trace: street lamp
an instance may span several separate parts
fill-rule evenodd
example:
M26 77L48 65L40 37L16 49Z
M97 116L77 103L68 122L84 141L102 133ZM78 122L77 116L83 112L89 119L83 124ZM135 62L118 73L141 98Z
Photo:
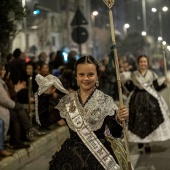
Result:
M91 15L92 21L92 26L95 27L95 18L98 14L98 11L93 11Z
M25 37L25 51L27 51L28 47L28 40L29 36L28 38L29 35L27 31L27 21L26 16L23 20L24 31ZM24 9L25 11L26 4L26 0L22 0L22 6Z
M158 12L159 23L160 27L160 35L163 39L162 23L162 12L164 12L168 11L168 7L164 6L164 8L163 6L161 10L157 10L156 8L152 8L151 11L154 12Z
M127 30L130 26L127 22L126 25L125 23L123 27L124 33L124 35L127 36Z
M146 19L146 0L142 0L142 7L143 17L143 21L144 31L147 32L147 28Z
M158 41L162 41L162 37L159 36L158 39Z
M144 31L142 31L141 35L144 36L146 36L147 33Z
M166 41L163 41L162 44L163 45L165 46L166 45Z
M167 46L167 48L170 52L170 46Z
M166 79L167 77L167 67L165 49L166 41L163 41L163 37L162 24L162 10L164 12L168 11L168 7L164 6L161 10L158 10L158 15L160 27L160 35L162 39L161 41L162 45L161 43L162 49L162 53L164 61L164 72ZM150 9L153 11L151 12L157 12L157 9L155 8Z
M98 11L93 11L92 14L93 16L97 16L98 15Z
M92 20L93 34L93 56L97 58L98 56L98 48L97 35L97 31L95 29L96 24L95 23L95 18L98 14L98 11L93 11L91 15Z

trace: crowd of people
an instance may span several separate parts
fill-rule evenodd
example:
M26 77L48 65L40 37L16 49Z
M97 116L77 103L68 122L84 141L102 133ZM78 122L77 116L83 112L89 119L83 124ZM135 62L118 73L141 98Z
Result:
M30 104L36 105L35 94L43 83L39 84L37 80L38 78L43 80L49 76L54 76L62 83L51 87L38 96L38 113L41 128L46 129L52 124L65 125L69 126L70 138L66 140L62 146L61 150L54 155L53 159L50 163L50 169L60 169L64 166L68 166L79 169L93 165L99 169L109 166L121 166L118 158L110 142L104 137L106 125L109 130L112 137L119 138L122 136L122 121L125 120L128 122L128 138L130 142L137 142L139 150L145 149L146 152L152 152L149 143L155 141L162 141L170 139L170 135L168 131L170 128L170 120L168 116L168 108L164 100L157 92L167 87L169 80L167 77L161 85L158 84L158 76L153 70L149 69L149 58L143 54L136 59L132 56L124 56L119 59L119 64L124 100L127 106L119 109L118 105L119 99L117 87L117 80L114 68L110 69L108 66L109 57L107 56L100 61L96 61L92 56L87 56L81 57L77 60L75 51L70 51L68 55L68 61L64 62L64 57L62 51L52 52L48 55L42 51L38 57L38 62L32 59L26 60L25 55L20 49L15 49L13 54L8 55L6 64L0 62L0 92L2 97L0 99L0 154L3 156L11 156L12 152L8 151L4 145L7 135L10 135L9 143L13 149L26 148L31 145L27 142L32 142L32 136L37 135L43 135L46 133L34 127L30 118ZM88 131L92 135L91 137L97 139L93 142L98 142L97 146L102 146L103 152L109 153L110 165L106 162L100 163L100 159L96 157L96 152L88 138L83 132L83 128ZM79 115L79 119L74 120L71 114ZM89 129L83 126L78 127L82 122L89 127ZM60 89L65 89L66 94ZM66 164L65 159L68 160ZM48 80L52 81L53 78ZM27 108L24 107L26 104Z
M65 63L62 51L52 52L48 56L45 52L41 52L38 57L38 59L36 62L34 57L27 57L26 53L23 52L18 48L13 51L13 53L7 56L5 62L0 62L0 91L1 95L0 102L0 156L4 157L13 155L13 150L17 149L26 148L30 147L30 142L34 141L36 136L45 135L45 130L48 129L48 125L39 126L35 120L36 119L34 114L35 110L35 98L34 94L38 91L38 85L35 79L37 74L41 74L44 78L45 77L50 74L52 74L58 77L69 91L73 91L77 89L77 84L75 83L73 70L76 59L76 51L70 51L68 57L68 61L69 62ZM62 96L62 94L54 93L50 100L50 107L53 108L57 104L59 100ZM65 125L65 121L61 120L55 123L59 125Z

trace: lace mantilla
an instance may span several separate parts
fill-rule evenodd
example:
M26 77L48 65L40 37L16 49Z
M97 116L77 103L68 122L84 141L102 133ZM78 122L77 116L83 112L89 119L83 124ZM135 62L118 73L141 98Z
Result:
M69 115L67 112L66 107L67 104L70 103L70 109L73 109L75 106L73 102L75 100L77 104L79 112L85 121L91 128L92 131L96 131L96 130L100 129L104 121L105 117L109 115L110 116L114 115L118 109L117 105L116 105L111 97L98 90L95 90L95 91L84 107L80 104L78 97L78 93L77 92L71 93L65 96L61 99L59 103L56 107L60 112L60 116L63 118L65 118L69 126L74 132L75 130Z

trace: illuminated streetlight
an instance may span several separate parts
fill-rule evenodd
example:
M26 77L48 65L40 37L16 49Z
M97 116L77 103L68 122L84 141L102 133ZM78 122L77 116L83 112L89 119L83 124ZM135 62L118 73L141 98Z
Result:
M166 41L164 41L163 40L162 45L166 45Z
M123 27L124 33L124 35L127 36L127 30L130 26L127 22L126 25L125 23Z
M151 11L153 12L157 12L157 9L156 8L152 8Z
M143 21L144 31L147 32L147 28L146 17L146 0L142 0L142 9L143 17Z
M152 8L151 11L154 12L158 12L159 21L160 27L160 36L163 37L162 28L162 10L164 12L168 11L168 7L164 6L164 8L163 6L161 10L157 10L156 8Z
M97 34L97 30L95 30L95 26L96 26L95 22L95 18L98 14L98 11L93 11L91 15L92 24L93 28L93 56L97 58L98 54L98 49Z
M164 6L162 9L162 11L166 12L167 10L168 12L168 7Z
M95 18L98 14L98 11L93 11L91 15L92 22L92 26L95 27Z
M29 35L27 29L27 21L26 17L24 17L23 22L23 29L24 27L23 31L24 29L25 41L25 51L27 51L28 47L28 37ZM26 7L26 0L22 0L22 6L24 9L25 11Z
M125 28L129 28L130 26L127 22L124 26Z
M167 46L167 48L170 52L170 46Z
M29 27L34 30L38 29L38 26L36 25L32 25L34 26Z
M93 16L97 16L98 15L98 11L93 11L92 14Z
M146 36L146 32L144 31L142 31L141 35L144 36Z
M162 37L158 37L158 41L162 41L163 40Z

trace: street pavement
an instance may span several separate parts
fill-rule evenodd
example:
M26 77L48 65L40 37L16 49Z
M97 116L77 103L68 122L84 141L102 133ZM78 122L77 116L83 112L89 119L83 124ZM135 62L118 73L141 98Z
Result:
M151 143L151 153L147 153L143 152L144 153L139 153L138 149L136 144L130 144L130 150L131 160L135 170L170 170L170 140L166 140L168 141L161 142L157 142Z
M29 150L23 149L19 150L11 157L5 158L0 161L0 170L48 170L48 164L51 159L52 156L61 145L63 142L69 135L67 127L63 126L65 127L58 127L50 132L46 135L45 136L40 138L36 141L31 144L31 148L27 149ZM151 153L139 153L137 146L137 144L133 143L129 143L131 162L133 165L135 170L170 170L170 140L167 140L169 141L151 143Z
M159 142L153 143L151 144L151 148L152 150L150 154L146 154L144 151L143 154L139 154L136 144L130 144L130 149L131 161L134 167L134 170L170 170L170 140L169 140L165 142ZM41 169L42 170L47 170L48 168L48 163L51 159L52 155L56 152L55 151L54 149L51 149L43 155L39 157L35 160L21 169L19 170L37 170L37 168Z
M170 140L163 142L156 142L151 144L151 153L144 153L146 152L140 153L138 152L137 145L132 143L129 145L131 158L131 161L133 165L135 170L170 170ZM41 156L36 159L32 162L28 164L20 170L37 170L37 168L41 169L42 170L47 170L48 168L48 164L51 159L52 155L55 153L55 149L53 148Z
M27 149L24 149L16 150L13 156L11 157L2 158L0 161L0 170L48 170L48 166L49 162L51 159L53 154L58 150L65 139L69 137L68 127L64 126L62 127L58 127L49 132L44 136L39 138L35 141L31 143L31 147ZM142 152L142 153L138 151L137 144L133 143L129 143L130 154L131 162L134 166L134 170L170 170L170 140L166 140L168 141L161 142L157 142L151 143L151 153L145 153L145 151Z
M31 170L37 170L37 168L41 170L47 170L48 166L48 163L51 158L52 154L59 148L65 139L69 137L69 134L68 129L66 126L62 126L60 127L56 126L46 132L46 135L39 137L35 138L37 139L29 144L32 146L28 147L30 148L24 149L13 150L14 152L13 156L2 158L0 160L0 170L20 170L24 169Z

